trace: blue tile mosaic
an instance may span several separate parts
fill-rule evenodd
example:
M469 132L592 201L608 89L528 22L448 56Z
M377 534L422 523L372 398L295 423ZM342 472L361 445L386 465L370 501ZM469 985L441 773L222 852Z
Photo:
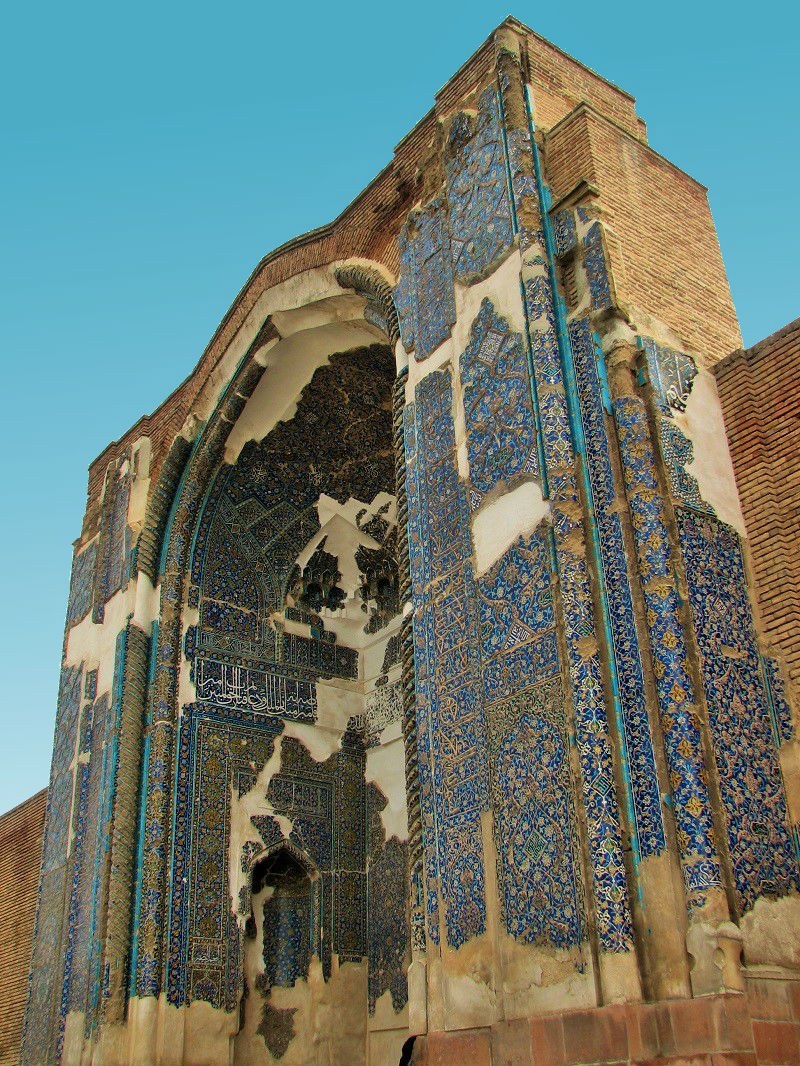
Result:
M570 209L563 209L553 213L552 222L556 254L560 257L565 255L576 247L578 242L577 231L574 212Z
M669 415L671 409L685 411L694 379L698 372L694 360L686 354L657 343L650 338L640 337L639 342L645 353L650 380L663 413Z
M486 496L499 486L510 489L523 479L538 474L538 456L527 359L521 336L511 330L506 320L496 313L490 300L485 299L472 325L469 342L460 358L460 370L463 390L469 465L469 501L472 509L477 511Z
M450 371L430 373L417 387L413 452L407 452L407 485L409 496L409 541L414 609L415 658L419 657L417 715L423 833L428 854L433 846L428 828L433 822L448 944L456 948L485 930L486 908L480 814L489 806L488 773L480 675L479 640L466 492L457 474ZM435 875L426 872L430 908ZM434 925L434 915L429 911L429 933Z
M760 895L782 896L800 888L800 872L789 829L784 790L757 646L740 541L734 530L711 515L702 515L690 509L676 508L676 518L689 588L691 611L700 652L719 785L725 811L729 852L732 860L737 901L741 913L748 911Z
M417 360L424 360L449 337L456 317L450 240L445 206L441 198L435 198L423 209L411 213L399 239L400 259L400 279L394 291L402 341L407 351L414 350Z
M650 437L645 403L637 398L627 397L614 401L614 413L643 589L661 721L670 772L672 803L689 907L702 905L707 888L721 885L721 875L716 846L694 687L691 677L685 634L680 617L681 603Z
M406 974L409 958L409 930L407 917L408 909L409 881L407 873L408 845L393 836L387 840L380 815L388 802L376 785L371 783L368 794L368 864L367 868L368 902L367 926L368 958L368 1001L370 1013L374 1014L377 1001L385 992L389 991L394 1011L399 1012L406 1004L408 997Z
M793 740L796 734L791 707L788 698L785 685L778 662L773 658L765 656L763 661L768 691L775 720L775 729L779 744Z
M600 383L596 359L600 358L588 320L582 318L569 325L570 345L578 383L578 395L586 447L586 457L599 536L603 583L608 601L613 644L612 652L619 681L619 693L631 781L636 833L641 857L662 853L666 845L660 794L645 694L641 659L622 526L620 520Z
M507 932L523 942L548 943L560 948L576 947L583 938L583 902L574 813L550 567L550 552L546 533L521 538L478 583L484 685L489 740L493 812L503 910Z
M80 621L91 610L94 584L97 550L97 540L93 540L83 551L75 555L72 568L66 624L68 628Z
M574 720L575 739L581 768L583 809L587 820L591 879L599 940L603 951L627 951L632 945L632 928L610 742L589 575L584 554L575 547L582 537L581 506L577 484L569 413L556 330L552 294L546 278L540 275L524 282L525 311L529 324L531 362L535 377L545 470L545 487L552 511L553 535L560 586L560 608L563 619Z
M513 246L514 238L502 128L496 91L489 87L479 98L476 118L462 111L453 120L446 150L447 196L454 276L458 282L471 283L485 276L506 256Z
M601 226L599 222L594 222L584 236L583 241L584 255L583 260L589 286L592 309L603 309L611 306L612 302L610 283L606 265Z

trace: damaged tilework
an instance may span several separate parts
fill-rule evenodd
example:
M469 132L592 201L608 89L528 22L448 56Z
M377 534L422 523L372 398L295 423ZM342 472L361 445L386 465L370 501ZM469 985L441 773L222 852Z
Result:
M763 662L768 691L775 719L775 727L779 745L792 740L796 737L791 707L788 700L784 682L778 662L771 657L763 656Z
M689 588L692 616L699 646L719 785L723 802L739 912L747 912L761 895L782 896L800 888L800 870L789 831L785 796L754 629L741 546L734 530L714 517L678 507L676 517Z
M473 511L478 509L487 495L500 485L508 489L523 479L538 474L536 435L527 362L521 336L510 329L506 320L496 313L490 300L485 299L472 325L469 342L460 359L460 369L463 387L470 477L469 501Z
M586 457L600 542L603 584L608 602L613 643L612 654L619 681L619 694L624 726L624 740L630 769L636 833L641 857L662 853L666 846L660 794L644 687L641 656L638 639L621 521L619 515L597 361L595 339L587 319L582 318L569 325L570 345L578 383L578 396L586 445Z
M355 715L348 720L348 727L363 737L363 741L366 747L373 747L380 743L381 734L386 727L402 721L403 713L401 685L399 681L378 687L365 696L363 714Z
M563 209L556 212L552 217L552 223L556 254L561 258L576 247L578 239L574 212L570 209Z
M408 997L406 974L409 958L408 896L409 884L407 873L408 843L399 841L395 835L386 840L381 814L387 803L386 797L373 782L368 788L368 859L367 863L368 903L367 929L368 985L368 1001L370 1014L374 1014L377 1001L386 991L390 993L393 1010L398 1013L406 1004Z
M583 900L570 775L568 748L547 535L536 534L520 539L478 583L487 720L490 744L493 811L504 919L508 933L523 942L549 944L561 949L578 946L583 937Z
M178 782L172 874L172 908L168 941L167 1000L175 1005L201 999L228 1010L237 1008L241 969L239 928L231 907L228 870L231 795L239 770L257 774L273 753L275 739L282 728L282 720L253 714L243 710L232 712L194 704L184 709L178 744Z
M194 705L186 708L181 729L171 932L167 991L170 1002L176 1004L201 999L230 1011L236 1008L240 991L241 933L232 913L228 869L231 794L248 792L271 755L283 722L245 711ZM286 846L302 853L320 873L319 899L315 905L315 928L327 930L318 946L326 980L331 974L332 952L342 961L360 961L366 954L366 886L364 748L358 739L346 733L341 749L324 763L316 763L297 739L282 739L280 771L271 777L266 796L275 812L290 819L292 826ZM256 816L252 822L268 847L274 847L284 836L272 816ZM284 983L291 975L277 963L272 983Z
M448 943L456 949L484 931L486 919L485 885L480 814L489 807L487 754L480 677L479 638L466 492L457 475L450 371L429 374L418 384L416 396L416 451L407 455L407 465L417 468L408 480L410 518L409 535L414 612L415 657L424 664L417 706L418 743L421 761L430 766L420 770L424 836L434 823ZM431 878L426 867L430 906ZM429 932L435 917L429 912ZM427 839L426 857L433 842Z
M66 955L68 944L66 913L71 885L71 864L68 859L70 823L75 780L72 765L77 754L84 671L82 667L62 667L59 688L55 736L47 803L36 919L20 1061L28 1066L55 1059L59 1052L67 1006Z
M721 885L721 875L714 836L713 821L694 688L690 673L685 633L680 617L680 599L650 438L645 405L639 398L625 397L613 402L624 477L631 515L644 597L662 725L672 785L672 804L689 907L702 905L707 888Z
M277 673L313 681L318 675L356 677L358 656L352 649L283 633L278 643L269 621L271 613L284 607L285 595L298 556L320 528L315 504L322 492L344 503L350 496L370 503L379 492L394 492L394 459L392 445L391 402L394 360L387 346L375 345L334 355L326 365L317 369L300 397L293 419L278 424L261 442L248 441L234 466L222 466L204 505L193 552L190 596L201 611L195 649L215 660L264 671L265 664L278 664Z
M583 260L589 286L592 309L603 309L611 306L612 302L610 283L606 265L606 259L603 246L602 228L599 222L594 222L583 238L584 255Z
M552 512L553 528L573 708L575 736L581 770L583 807L587 821L590 867L599 941L603 951L627 951L632 946L632 928L610 743L589 576L584 554L574 546L582 534L581 507L575 472L575 462L551 290L543 275L525 281L524 291L526 316L530 325L531 357L536 386L545 464L544 481Z
M105 605L116 592L127 585L130 575L132 540L132 533L127 521L131 482L127 456L123 456L109 472L106 482L101 513L98 555L95 576L95 587L93 620L98 623L103 622Z
M671 409L683 412L686 408L694 379L698 371L693 359L684 353L672 349L649 338L639 338L639 343L645 352L650 380L656 392L663 413L669 415Z
M84 618L91 608L94 583L97 551L97 540L95 539L81 552L75 555L73 563L68 604L66 626L69 628Z
M655 394L661 453L667 470L671 491L676 500L702 511L714 514L713 508L703 500L697 481L687 468L694 460L693 444L675 419L675 411L681 412L685 410L697 370L695 363L689 356L659 344L649 338L639 337L638 342L645 353L649 378Z
M441 198L436 197L425 208L411 213L399 238L400 260L400 279L394 291L402 341L407 351L414 351L417 360L424 360L449 337L456 317L450 237L445 206Z
M274 892L263 902L263 944L262 955L264 966L263 975L266 987L278 986L292 988L298 979L308 976L312 922L311 884L306 874L298 868L294 876L285 876L275 883Z
M430 712L430 690L429 667L426 651L426 614L422 606L428 568L426 545L422 533L420 454L417 447L416 404L412 402L404 409L404 433L406 464L406 484L408 507L408 539L410 558L409 566L415 610L412 621L414 677L415 718L417 740L416 751L419 781L421 829L425 889L424 913L428 939L435 945L439 945L439 905L440 883L439 854L434 806L432 748L429 728Z
M465 112L459 112L453 119L446 150L447 195L454 276L457 281L469 284L487 275L513 248L514 236L502 131L497 93L493 88L487 88L478 100L478 114L474 119Z

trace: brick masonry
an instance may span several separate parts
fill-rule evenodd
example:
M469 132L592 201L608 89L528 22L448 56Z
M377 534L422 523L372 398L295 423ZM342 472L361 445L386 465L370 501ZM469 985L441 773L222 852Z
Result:
M417 1039L412 1062L418 1066L449 1066L468 1062L474 1066L795 1066L800 1060L800 981L748 979L746 993L701 997L697 999L612 1005L595 1009L557 1012L528 1019L514 1019L489 1028L439 1034Z
M749 536L763 624L767 635L786 664L796 687L800 684L800 558L796 548L800 534L800 449L797 444L800 413L800 318L748 349L734 352L714 366L738 487Z
M0 817L0 1065L7 1066L17 1063L21 1037L33 932L47 793L46 788Z

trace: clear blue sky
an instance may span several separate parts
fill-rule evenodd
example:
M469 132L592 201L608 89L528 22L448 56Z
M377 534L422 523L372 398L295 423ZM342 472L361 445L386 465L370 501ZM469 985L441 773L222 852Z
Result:
M404 0L395 4L266 3L101 5L90 1L80 4L12 4L2 15L0 212L0 306L5 404L0 424L4 510L0 527L2 578L0 737L0 812L21 801L47 782L72 542L80 531L88 463L142 414L153 409L192 367L258 258L286 239L331 220L391 158L393 146L431 106L434 93L509 12L636 96L654 147L707 186L746 344L751 344L799 315L797 256L800 222L795 186L800 163L798 131L798 7L788 4L593 2L530 3Z

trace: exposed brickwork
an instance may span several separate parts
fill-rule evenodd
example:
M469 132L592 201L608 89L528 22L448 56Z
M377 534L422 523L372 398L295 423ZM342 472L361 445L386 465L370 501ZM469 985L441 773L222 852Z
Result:
M701 997L696 999L614 1005L593 1009L558 1012L532 1018L499 1023L495 1027L419 1037L416 1043L414 1062L419 1066L460 1066L466 1062L497 1066L697 1066L780 1066L800 1063L800 994L800 982L760 979L747 981L747 993Z
M546 171L556 200L566 195L582 180L596 187L609 241L608 253L619 303L632 309L640 329L649 333L647 315L669 326L680 337L682 346L699 354L702 359L714 361L742 343L705 188L629 133L587 105L583 104L545 136Z
M45 789L0 817L0 1065L7 1066L17 1063L23 1020L37 896L37 886L41 856L47 790Z
M800 554L797 550L800 529L800 318L746 351L736 351L714 367L737 481L750 541L762 618L768 637L785 660L796 686L800 684Z

